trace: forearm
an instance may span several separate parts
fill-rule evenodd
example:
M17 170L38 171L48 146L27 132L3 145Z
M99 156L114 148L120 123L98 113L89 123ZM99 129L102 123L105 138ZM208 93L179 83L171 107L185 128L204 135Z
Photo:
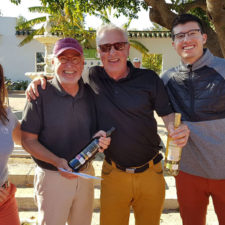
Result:
M21 145L21 135L20 122L18 122L18 123L14 129L12 133L12 135L14 143L18 144L16 145Z
M37 140L24 138L22 133L22 145L26 151L30 153L31 155L40 160L51 164L55 166L56 168L58 165L59 157L54 154L51 152L45 147Z

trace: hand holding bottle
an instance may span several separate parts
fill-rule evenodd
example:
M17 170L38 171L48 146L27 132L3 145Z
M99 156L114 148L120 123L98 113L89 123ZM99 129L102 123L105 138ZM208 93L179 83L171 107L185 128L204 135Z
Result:
M85 167L85 165L91 161L99 151L102 151L101 148L103 148L103 150L109 145L110 141L110 139L108 139L115 129L113 126L111 129L106 132L102 131L98 131L100 132L96 134L95 135L89 143L82 149L81 149L80 153L75 156L72 160L68 162L68 164L71 168L73 171L78 172L83 168ZM100 136L99 138L99 134L104 136ZM101 138L101 142L100 140Z
M179 147L183 148L187 143L189 137L190 131L187 125L185 124L180 124L175 130L174 123L172 122L170 122L168 126L168 131L169 135L175 144Z
M99 143L98 143L100 147L98 151L100 152L104 152L105 148L106 150L110 144L111 140L111 138L109 137L107 137L107 135L105 131L101 130L97 132L93 137L93 138L100 137L99 139Z
M187 126L183 124L182 126L181 123L181 114L179 113L175 113L175 115L174 122L168 124L168 130L169 134L168 134L166 150L165 157L164 166L166 171L170 174L175 176L178 175L179 171L179 164L181 157L182 152L182 148L187 142L189 134L189 130Z

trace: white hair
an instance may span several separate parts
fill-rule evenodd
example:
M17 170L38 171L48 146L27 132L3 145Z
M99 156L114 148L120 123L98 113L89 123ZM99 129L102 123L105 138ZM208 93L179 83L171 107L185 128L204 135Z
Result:
M116 30L120 32L121 32L121 33L124 37L126 42L127 40L128 42L128 35L127 31L121 28L116 26L113 24L105 24L101 26L97 29L96 34L96 45L98 46L102 35L103 35L105 31L109 31Z

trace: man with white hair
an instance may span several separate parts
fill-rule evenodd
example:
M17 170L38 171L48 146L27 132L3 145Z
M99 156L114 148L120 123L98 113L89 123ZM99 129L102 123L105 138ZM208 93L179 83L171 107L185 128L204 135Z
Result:
M135 215L136 225L159 225L165 194L165 184L161 162L162 156L159 152L160 148L160 139L157 133L157 126L156 121L153 115L153 109L162 117L168 129L169 123L174 118L163 83L154 71L134 68L132 64L127 60L130 46L128 42L127 32L113 25L108 25L98 28L96 36L97 49L104 67L95 66L91 68L89 72L89 84L95 92L95 98L99 121L99 126L103 129L112 123L117 129L112 140L111 145L105 153L105 159L102 170L101 203L101 208L100 225L125 225L129 223L129 219L130 207L132 206ZM181 147L185 145L189 131L187 127L182 125L178 130L169 130L171 135L176 138L176 143Z
M182 125L175 131L173 126L174 116L163 83L154 71L134 68L131 62L127 61L130 46L128 42L128 37L127 32L111 24L100 27L97 32L96 39L97 49L100 55L103 67L99 66L92 67L89 72L89 84L94 92L98 119L99 128L104 130L109 126L115 126L117 130L114 134L110 146L105 152L105 158L102 169L101 198L101 206L100 225L128 225L131 205L135 213L136 225L159 225L165 196L165 182L161 162L162 156L159 152L160 148L160 138L157 133L157 125L153 112L154 110L162 117L171 136L177 145L182 147L186 144L189 134L189 130L186 125ZM35 94L31 91L31 95Z

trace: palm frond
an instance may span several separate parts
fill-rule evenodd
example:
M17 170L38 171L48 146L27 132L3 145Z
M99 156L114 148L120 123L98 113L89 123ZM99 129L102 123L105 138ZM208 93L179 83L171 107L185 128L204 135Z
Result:
M33 40L33 37L36 35L40 34L44 32L44 28L42 27L39 29L35 30L30 34L22 41L19 43L19 47L21 47Z
M99 18L104 22L102 23L107 23L105 24L111 23L110 18L109 20L108 16L105 16L101 14L94 12L93 15Z
M130 25L131 21L132 23L133 18L129 18L128 22L123 25L123 27L126 31Z
M45 17L40 17L32 19L23 23L16 27L16 29L22 30L20 29L26 29L27 27L31 27L35 25L46 21L46 17L44 16Z
M46 13L48 13L48 9L46 7L40 6L32 6L34 7L30 7L27 9L31 12Z
M149 51L143 44L138 41L134 40L129 40L130 46L131 46L137 50L144 54L148 53Z
M10 0L11 3L18 5L21 3L21 0Z

